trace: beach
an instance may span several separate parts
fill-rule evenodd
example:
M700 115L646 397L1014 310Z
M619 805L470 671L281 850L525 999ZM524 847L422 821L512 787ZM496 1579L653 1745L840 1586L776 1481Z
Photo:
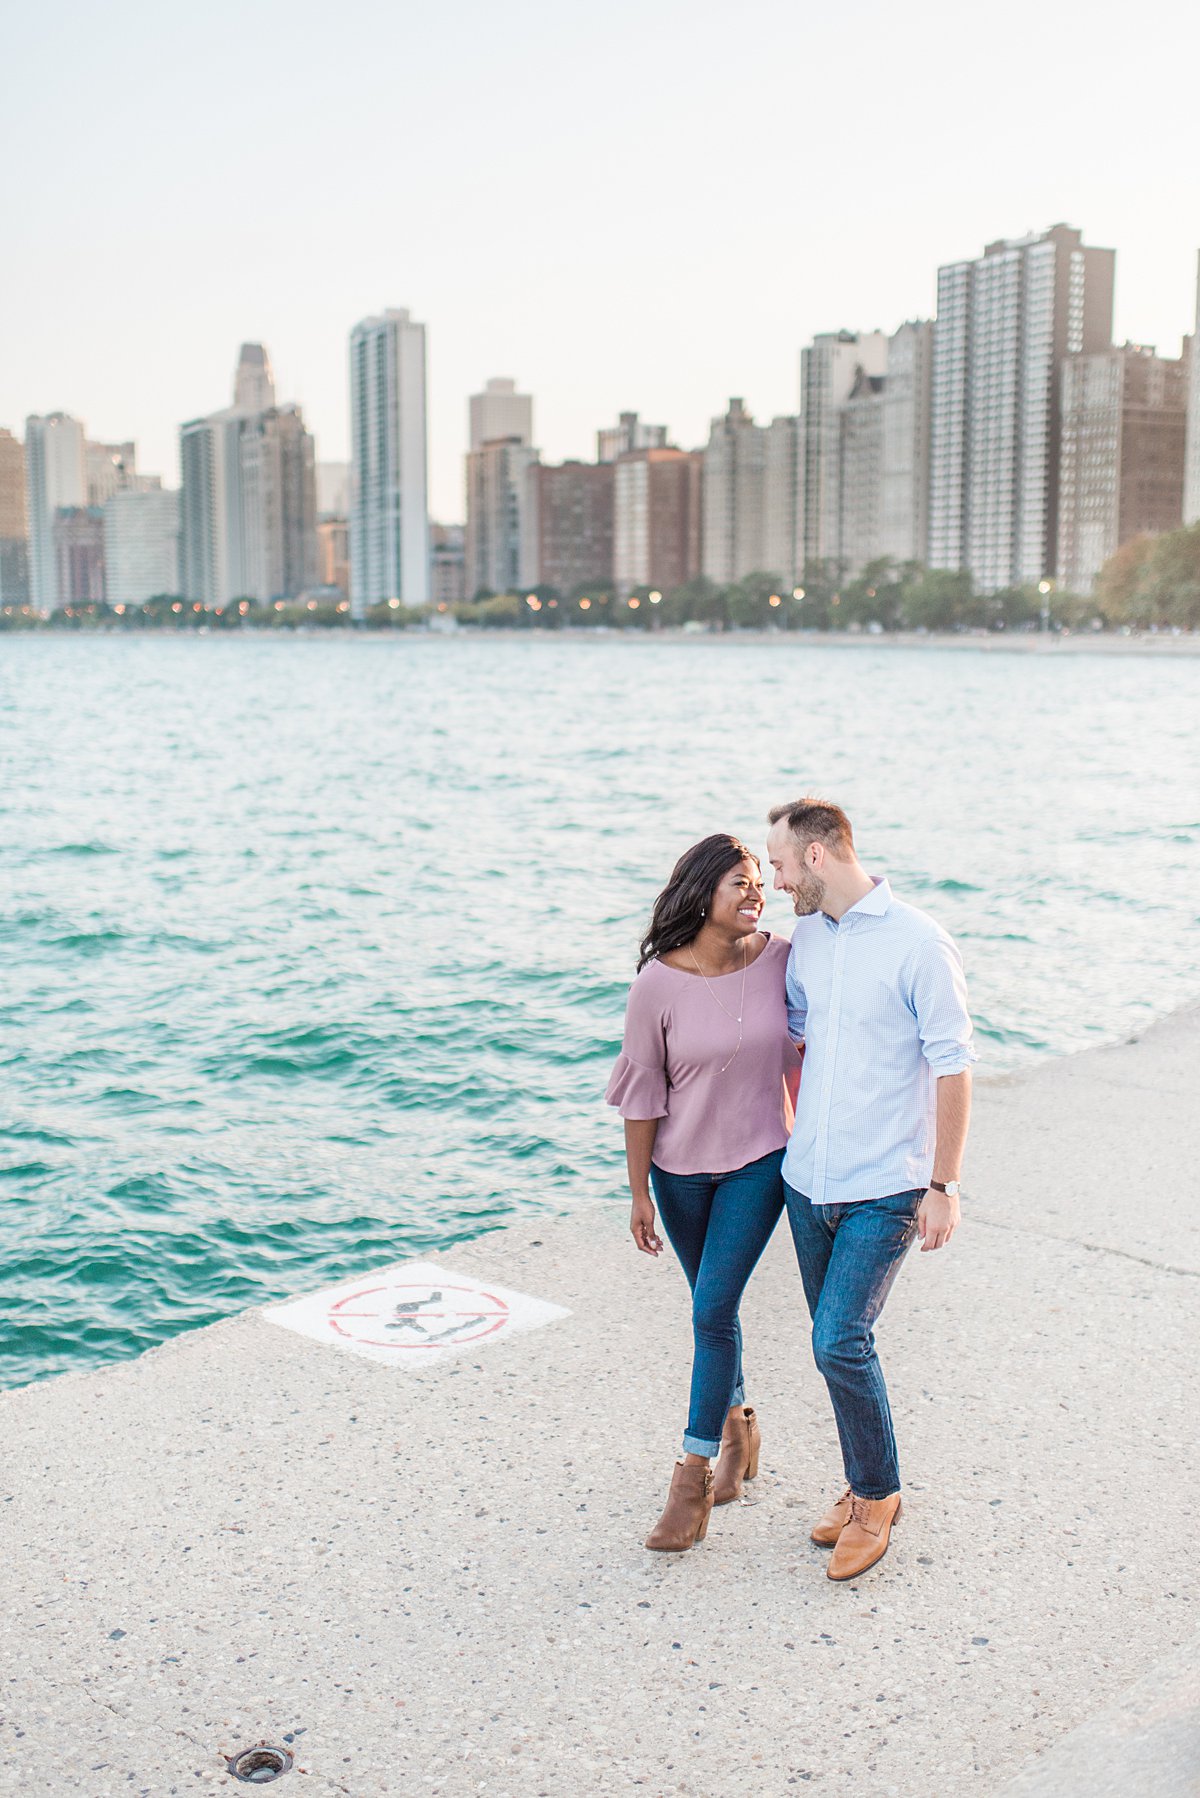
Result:
M763 1467L743 1502L715 1513L706 1542L682 1557L649 1555L640 1544L658 1510L675 1450L690 1349L686 1289L676 1266L636 1256L617 1200L557 1221L529 1218L423 1261L549 1302L568 1314L419 1369L361 1358L247 1312L112 1367L70 1373L0 1396L7 1611L15 1619L1 1698L4 1790L156 1797L228 1785L227 1756L260 1741L286 1745L296 1762L279 1789L362 1798L417 1789L450 1798L643 1792L706 1798L812 1789L847 1798L990 1798L1017 1774L1037 1794L1194 1793L1196 1732L1178 1667L1197 1626L1197 1575L1185 1551L1198 1468L1193 1415L1200 1210L1194 1167L1194 1097L1200 1011L1190 1008L1140 1037L979 1082L961 1232L946 1252L909 1258L879 1332L903 1456L905 1511L883 1564L850 1586L831 1585L807 1530L840 1483L833 1424L810 1358L798 1279L785 1233L778 1232L743 1307L749 1392L763 1419ZM1119 1730L1103 1756L1112 1784L1053 1766L1054 1747L1175 1655L1174 1774L1145 1727Z

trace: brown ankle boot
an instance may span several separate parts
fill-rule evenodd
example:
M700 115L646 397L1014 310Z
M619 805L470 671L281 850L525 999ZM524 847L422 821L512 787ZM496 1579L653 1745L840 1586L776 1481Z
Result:
M843 1494L820 1519L811 1531L811 1540L819 1546L826 1547L834 1546L850 1516L851 1504L851 1492L848 1486Z
M711 1469L702 1464L679 1461L675 1464L668 1500L661 1517L644 1544L648 1549L677 1552L686 1550L705 1538L713 1502L713 1477Z
M744 1480L752 1480L757 1476L761 1437L755 1411L749 1405L739 1405L729 1409L723 1430L720 1451L713 1473L713 1500L715 1505L727 1504L741 1497Z
M874 1565L887 1552L892 1525L901 1513L901 1498L898 1492L879 1500L869 1500L850 1494L850 1515L837 1540L826 1576L832 1580L845 1580L855 1577Z

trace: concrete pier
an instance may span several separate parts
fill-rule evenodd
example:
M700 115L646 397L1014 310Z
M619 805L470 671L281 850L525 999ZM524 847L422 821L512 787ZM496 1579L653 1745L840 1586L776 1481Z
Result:
M931 1798L1018 1791L1045 1798L1103 1791L1085 1758L1130 1689L1161 1663L1174 1685L1200 1623L1194 1548L1200 1215L1196 1155L1200 1012L1187 1012L1124 1044L978 1085L963 1230L947 1252L910 1256L879 1330L906 1474L905 1512L885 1561L854 1584L832 1585L807 1529L840 1482L833 1422L809 1353L801 1293L786 1231L778 1233L743 1307L749 1391L763 1421L763 1470L744 1503L715 1512L706 1542L682 1557L649 1555L640 1545L662 1502L682 1422L690 1351L686 1290L676 1264L635 1255L619 1201L490 1235L440 1258L440 1266L546 1300L570 1314L430 1365L381 1365L245 1314L103 1371L69 1375L0 1397L0 1792L154 1798L236 1785L226 1757L263 1740L295 1755L279 1793L575 1798L606 1793ZM1171 1755L1156 1764L1152 1732L1122 1725L1126 1792L1173 1798L1200 1790L1200 1745L1186 1699L1169 1720Z

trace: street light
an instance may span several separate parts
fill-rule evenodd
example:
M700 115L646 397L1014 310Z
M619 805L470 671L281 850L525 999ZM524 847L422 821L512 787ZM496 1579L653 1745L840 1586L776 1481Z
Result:
M1053 581L1049 579L1043 579L1038 584L1038 592L1042 596L1041 617L1041 629L1042 633L1048 633L1050 628L1050 615L1049 596L1053 589Z

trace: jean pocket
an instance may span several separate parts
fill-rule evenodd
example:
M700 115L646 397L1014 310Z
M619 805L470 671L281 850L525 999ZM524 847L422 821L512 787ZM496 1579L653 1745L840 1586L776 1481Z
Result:
M874 1205L892 1215L914 1221L925 1190L922 1188L889 1195L876 1200Z

